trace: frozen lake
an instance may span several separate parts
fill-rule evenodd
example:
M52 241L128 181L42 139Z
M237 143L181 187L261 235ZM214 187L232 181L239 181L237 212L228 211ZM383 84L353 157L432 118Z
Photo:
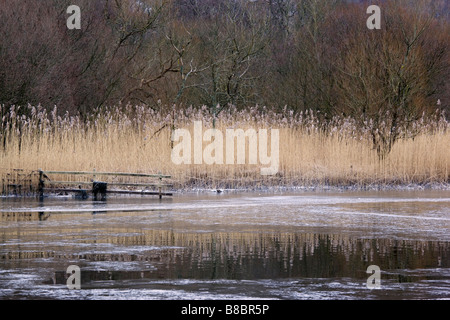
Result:
M169 199L130 197L116 197L103 201L79 200L72 198L46 198L42 203L35 199L13 198L0 198L0 299L373 299L450 299L450 191L391 191L387 192L312 192L273 194L264 193L177 195ZM66 283L68 265L78 265L81 271L81 290L68 290ZM381 289L367 289L367 268L372 264L381 268Z

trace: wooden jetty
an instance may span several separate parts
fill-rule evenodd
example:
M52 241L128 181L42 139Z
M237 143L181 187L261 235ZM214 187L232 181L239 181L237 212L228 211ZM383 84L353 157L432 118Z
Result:
M173 186L171 184L163 183L163 179L172 178L168 175L158 174L133 173L115 172L80 171L51 171L38 169L39 179L38 192L40 197L43 198L45 193L52 192L78 193L82 198L86 198L89 192L93 194L94 199L98 199L99 195L103 200L108 193L123 194L150 195L157 195L160 199L164 196L172 196L172 192L166 192L163 189ZM156 182L136 182L97 180L97 176L103 176L145 178L149 178L156 179ZM85 181L69 180L65 181L59 180L53 180L49 177L53 175L90 176L93 178L89 181ZM122 187L139 187L144 188L141 190L119 189L109 189L111 185ZM147 190L150 188L158 189L156 190Z

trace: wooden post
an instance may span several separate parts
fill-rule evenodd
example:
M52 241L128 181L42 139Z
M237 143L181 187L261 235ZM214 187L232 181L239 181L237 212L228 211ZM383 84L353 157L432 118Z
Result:
M159 199L162 199L162 192L161 194L162 190L162 176L160 172L159 175L160 173L159 180Z
M39 181L38 190L40 199L43 199L44 197L44 179L43 175L45 174L43 172L40 168L39 171Z
M95 180L96 179L93 179L92 186L92 191L94 200L97 200L97 196L98 192L97 184Z

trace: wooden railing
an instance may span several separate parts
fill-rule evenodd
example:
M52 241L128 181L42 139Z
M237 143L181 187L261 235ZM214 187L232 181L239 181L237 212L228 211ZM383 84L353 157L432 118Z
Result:
M86 197L89 192L93 193L95 199L97 199L99 194L100 194L103 200L107 193L126 194L154 195L158 195L160 199L164 196L172 196L172 193L163 191L163 188L173 186L170 184L163 183L163 179L170 178L172 177L168 175L158 174L130 173L116 172L79 171L52 171L39 169L39 183L38 190L40 197L44 197L45 192L78 192L82 197ZM97 180L97 176L135 177L157 179L157 182L142 183L130 182L101 181ZM92 177L91 181L80 181L70 180L66 181L49 179L51 175L93 176ZM143 187L143 190L127 190L107 189L111 185L117 186L138 187ZM147 191L149 187L157 188L157 191ZM78 186L78 188L71 188L67 186ZM91 188L86 188L86 186L91 186Z

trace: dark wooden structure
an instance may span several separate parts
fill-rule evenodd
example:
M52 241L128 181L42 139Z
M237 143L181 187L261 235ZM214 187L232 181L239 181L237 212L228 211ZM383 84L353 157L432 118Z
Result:
M46 171L39 169L39 177L38 192L40 197L43 198L46 192L63 192L78 193L82 198L86 198L89 192L93 194L94 199L100 198L105 199L107 193L126 194L149 195L157 195L160 199L164 196L172 196L172 192L167 192L162 190L172 185L164 183L162 179L171 178L171 176L160 174L128 173L118 172L77 171ZM133 182L101 181L97 180L97 176L131 177L148 178L156 179L156 182ZM91 181L78 181L74 180L68 181L53 180L49 177L53 175L90 176L92 176ZM123 187L140 187L144 190L116 189L108 189L111 185ZM146 190L149 188L155 188L158 190ZM77 186L75 188L68 186Z

